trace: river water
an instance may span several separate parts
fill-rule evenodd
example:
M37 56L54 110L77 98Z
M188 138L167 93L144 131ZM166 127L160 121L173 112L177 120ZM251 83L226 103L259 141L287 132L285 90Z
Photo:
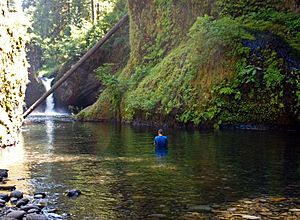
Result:
M10 184L16 184L18 189L28 193L39 192L43 191L49 194L50 205L59 209L58 213L70 213L73 219L142 219L152 214L163 214L170 218L176 218L186 213L188 205L221 204L243 198L250 198L264 195L273 196L300 196L300 134L292 131L287 132L255 131L231 131L205 132L178 130L168 130L169 142L169 149L166 154L156 155L152 144L156 129L147 127L134 128L129 126L121 125L76 122L67 118L51 117L29 117L23 127L19 144L15 147L0 150L0 168L6 168L10 170ZM63 195L66 189L80 189L82 194L78 199L69 199Z

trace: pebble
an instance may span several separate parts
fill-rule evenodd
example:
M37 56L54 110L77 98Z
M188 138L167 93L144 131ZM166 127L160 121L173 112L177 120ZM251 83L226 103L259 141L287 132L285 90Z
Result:
M293 208L295 209L289 209L290 212L300 212L300 209L299 209Z

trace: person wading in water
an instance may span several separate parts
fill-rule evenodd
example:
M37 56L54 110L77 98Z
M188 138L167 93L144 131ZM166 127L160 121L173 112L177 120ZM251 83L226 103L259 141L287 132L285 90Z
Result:
M164 133L162 129L159 129L158 132L158 137L157 135L154 139L154 144L156 148L167 148L168 144L168 139L165 135L164 137Z
M156 157L161 158L166 157L168 153L168 140L167 136L164 136L164 133L162 129L159 129L158 132L158 137L157 135L154 139L155 151Z

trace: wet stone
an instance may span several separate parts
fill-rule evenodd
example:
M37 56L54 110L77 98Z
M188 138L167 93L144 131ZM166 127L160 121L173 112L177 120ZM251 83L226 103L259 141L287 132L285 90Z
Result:
M25 214L26 214L25 211L13 211L9 213L5 216L16 219L22 219Z
M10 202L12 203L10 204L17 204L17 203L19 199L17 198L13 198L15 197L11 198Z
M41 210L39 209L41 208L36 205L30 204L28 205L27 205L23 207L21 207L21 210L23 210L27 212L29 210L34 209Z
M16 207L19 207L27 205L29 203L29 199L25 198L22 198L24 199L20 199L16 204Z
M193 206L189 206L188 209L189 211L194 212L212 212L212 208L208 205L191 205Z
M65 193L66 196L71 197L78 197L81 193L81 191L77 189L70 189L72 190L67 190Z
M0 178L8 178L8 171L10 170L4 169L0 169Z
M10 198L8 194L1 194L0 192L0 199L2 200L6 200L4 201L8 202Z
M23 193L21 191L15 190L11 192L10 195L11 198L16 198L20 199L23 198Z
M38 192L40 193L35 193L34 196L35 199L39 199L44 198L46 197L46 193L42 192Z
M151 214L147 216L149 217L147 218L151 218L162 219L168 217L164 214Z
M253 220L260 220L261 218L261 217L249 215L242 215L243 220L244 219Z
M29 214L27 215L26 216L26 220L48 220L48 219L45 215L41 214Z
M289 209L290 212L300 212L300 209L299 209L293 208L295 209Z
M27 211L28 214L33 213L40 213L40 209L31 209Z

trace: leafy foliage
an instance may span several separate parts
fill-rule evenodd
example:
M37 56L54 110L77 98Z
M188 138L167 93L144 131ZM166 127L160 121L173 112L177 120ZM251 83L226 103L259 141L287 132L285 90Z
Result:
M153 26L140 17L144 15L143 9L138 6L130 8L132 19L141 21L138 26L132 25L131 30L131 41L132 48L131 59L128 65L121 74L117 76L118 83L127 82L120 106L123 120L151 120L158 121L172 125L179 123L199 125L210 125L217 127L223 124L246 123L275 123L282 124L295 122L295 118L299 118L299 59L297 59L300 50L299 31L300 18L298 14L289 11L289 6L282 0L275 1L241 0L236 1L218 0L215 8L211 10L214 16L208 16L197 12L200 16L184 37L179 27L180 21L176 21L173 15L176 8L180 3L176 4L172 1L162 1L158 0L148 4L146 8L151 16L157 12L160 16ZM92 110L97 110L96 106L104 106L102 96ZM163 6L165 12L159 12ZM190 4L197 7L195 2Z

